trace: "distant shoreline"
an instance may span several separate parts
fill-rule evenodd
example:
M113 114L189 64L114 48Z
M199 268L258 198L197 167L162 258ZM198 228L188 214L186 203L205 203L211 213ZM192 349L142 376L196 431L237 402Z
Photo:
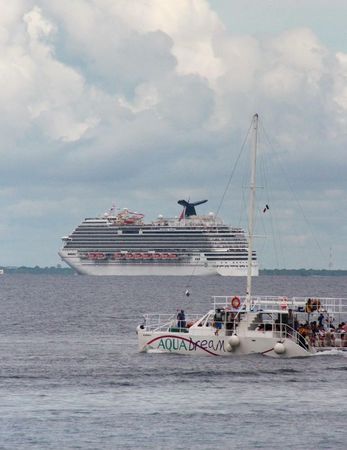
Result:
M347 270L338 270L316 269L260 269L260 275L264 276L268 275L273 276L281 275L292 276L307 276L305 277L314 276L347 276ZM18 267L4 267L4 266L0 268L1 270L2 268L5 274L44 274L51 275L55 274L64 275L73 275L77 273L74 270L68 267L59 267L55 266L47 267L41 267L37 266L33 267L22 266Z
M304 276L347 276L347 270L319 269L264 269L260 271L260 275L283 275Z

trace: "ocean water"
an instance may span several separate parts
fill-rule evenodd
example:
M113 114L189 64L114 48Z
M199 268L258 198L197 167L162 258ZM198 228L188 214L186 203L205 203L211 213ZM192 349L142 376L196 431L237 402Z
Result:
M330 353L306 359L280 360L257 355L237 358L198 357L138 353L135 329L144 312L174 312L181 307L187 312L203 312L209 307L211 295L226 295L243 294L246 280L240 278L196 277L192 279L181 277L103 277L16 275L5 275L0 278L0 449L217 449L345 449L347 445L347 353ZM263 276L254 280L254 290L256 294L327 296L347 296L347 277L277 277ZM189 281L191 296L187 298L184 292Z

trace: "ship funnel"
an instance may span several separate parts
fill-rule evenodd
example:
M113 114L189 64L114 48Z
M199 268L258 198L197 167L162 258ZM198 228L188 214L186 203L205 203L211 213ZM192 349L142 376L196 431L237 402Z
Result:
M195 205L196 206L207 202L209 200L203 200L196 202L192 203L185 200L179 200L178 203L184 207L183 214L184 212L183 217L188 217L196 215Z

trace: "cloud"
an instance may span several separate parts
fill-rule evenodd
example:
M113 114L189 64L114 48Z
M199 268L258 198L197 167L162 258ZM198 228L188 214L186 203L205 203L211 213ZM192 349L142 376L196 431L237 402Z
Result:
M345 166L347 94L347 54L341 50L336 52L322 42L308 24L274 33L247 34L228 28L206 0L179 0L174 3L157 0L93 0L87 1L0 0L0 109L2 194L5 228L10 231L12 221L32 215L40 218L47 240L51 237L52 262L56 260L57 235L65 234L85 215L97 214L116 199L135 209L144 209L149 217L176 210L176 197L189 196L210 198L209 210L216 209L253 113L258 112L288 173L296 182L293 190L304 200L306 209L319 216L318 202L323 198L329 199L324 208L342 209L345 180ZM47 211L57 216L64 225L60 231L47 220ZM332 228L319 230L326 243L330 239ZM12 192L12 204L6 202L6 192ZM234 215L227 210L225 220L232 221ZM288 215L289 227L295 217ZM13 251L3 254L9 258Z
M4 117L1 125L3 133L17 138L31 132L34 127L38 127L40 134L54 140L67 142L77 140L92 126L97 122L96 118L85 113L84 97L87 89L83 78L75 69L64 64L57 60L54 53L53 35L57 32L57 27L43 15L41 8L35 6L26 13L23 6L23 14L21 18L19 35L12 31L13 39L6 44L1 62L1 80L0 97L2 106L0 106Z

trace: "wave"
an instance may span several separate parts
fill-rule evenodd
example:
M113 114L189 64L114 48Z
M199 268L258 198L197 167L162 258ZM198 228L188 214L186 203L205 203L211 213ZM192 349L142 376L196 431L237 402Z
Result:
M314 354L313 356L338 356L347 357L347 351L345 350L333 349L328 350L320 351Z

